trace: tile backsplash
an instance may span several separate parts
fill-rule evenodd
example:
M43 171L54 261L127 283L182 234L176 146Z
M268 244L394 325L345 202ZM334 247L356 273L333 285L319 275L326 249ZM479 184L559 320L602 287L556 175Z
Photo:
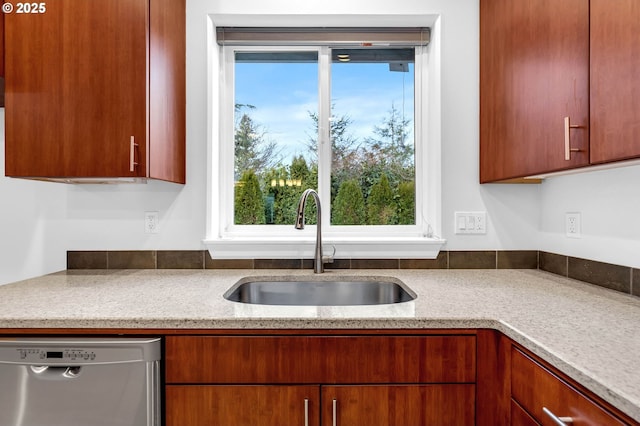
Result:
M332 263L324 265L326 269L537 269L586 282L640 297L640 269L566 256L542 251L441 251L436 259L337 259ZM156 251L67 251L67 269L313 269L313 259L212 259L206 250L160 250Z

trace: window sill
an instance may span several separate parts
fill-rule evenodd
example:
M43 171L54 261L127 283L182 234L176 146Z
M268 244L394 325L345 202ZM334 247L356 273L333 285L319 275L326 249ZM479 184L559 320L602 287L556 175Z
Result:
M329 247L335 247L335 258L366 259L435 259L447 240L441 239L418 237L390 238L382 237L378 238L351 238L347 239L333 238L323 238L323 247L327 255L333 250ZM264 238L235 237L210 239L203 241L213 259L291 259L312 258L314 254L315 238L305 237L296 238L288 237L274 237Z

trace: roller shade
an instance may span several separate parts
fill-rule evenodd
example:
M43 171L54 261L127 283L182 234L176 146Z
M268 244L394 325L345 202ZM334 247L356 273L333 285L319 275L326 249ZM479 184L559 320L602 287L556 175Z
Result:
M251 27L217 27L217 44L225 46L262 45L266 46L299 45L313 46L318 45L343 46L398 46L402 47L425 46L430 42L430 29L426 27L363 28L311 28L291 27L287 28Z

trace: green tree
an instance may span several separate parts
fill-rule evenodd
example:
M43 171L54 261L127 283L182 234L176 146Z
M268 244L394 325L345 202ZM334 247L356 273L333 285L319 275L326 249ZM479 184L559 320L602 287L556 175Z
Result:
M235 126L234 145L234 177L236 181L240 178L245 171L253 170L257 174L262 174L264 170L274 166L279 160L280 156L278 151L276 142L270 141L266 138L266 133L247 113L243 113L237 121ZM241 107L255 108L251 106L236 105L236 113Z
M264 201L258 178L254 172L250 170L244 172L240 180L236 184L234 198L234 224L264 224L265 220Z
M264 185L268 200L273 200L266 205L267 209L266 216L271 219L268 223L273 224L294 224L296 217L296 210L299 199L303 191L308 188L317 188L317 165L309 169L306 161L303 156L293 157L290 166L285 166L281 164L268 170L264 176ZM316 210L314 203L308 203L305 211L306 215L306 223L311 224L315 224Z
M340 186L333 206L332 215L332 224L337 225L361 225L365 223L365 204L363 195L359 184L357 180L353 179L342 182Z
M373 185L368 198L367 199L367 223L371 225L382 225L395 224L397 219L396 208L396 204L394 200L394 195L388 180L387 175L383 173L380 178L380 180Z
M400 183L398 186L398 224L404 225L415 224L415 185L414 181L406 181Z

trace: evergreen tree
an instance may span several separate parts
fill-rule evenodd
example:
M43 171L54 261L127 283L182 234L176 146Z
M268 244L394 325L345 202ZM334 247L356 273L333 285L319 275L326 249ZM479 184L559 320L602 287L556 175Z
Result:
M234 198L234 224L264 224L265 220L264 201L258 178L252 170L244 172L239 182L236 184Z
M361 225L365 223L365 206L364 199L358 180L352 179L343 182L340 186L333 206L332 215L332 225Z
M398 186L398 224L404 225L415 224L415 185L414 181L406 181L400 183Z
M386 174L382 173L379 181L372 186L369 196L367 199L367 223L371 225L382 225L395 224L397 219L396 208L396 204L394 200L394 196Z
M237 182L245 171L251 170L260 175L267 169L278 163L280 157L277 148L277 144L273 141L267 140L265 133L260 127L247 113L242 114L235 127L234 144L234 177Z

